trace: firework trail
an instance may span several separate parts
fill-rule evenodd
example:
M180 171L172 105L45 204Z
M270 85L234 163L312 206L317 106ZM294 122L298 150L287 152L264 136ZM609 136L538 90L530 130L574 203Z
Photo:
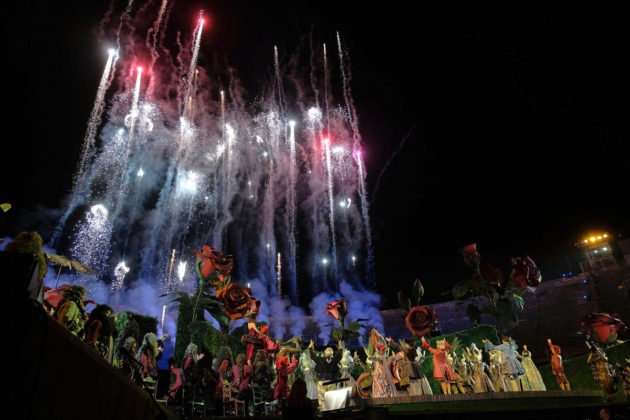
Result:
M296 159L295 128L295 121L289 121L290 128L289 139L289 187L288 191L289 195L288 199L289 211L289 271L290 289L293 299L297 301L296 256L297 252L296 247L296 222L297 218L296 197L297 193L296 188L297 164Z
M333 190L333 177L331 160L330 139L326 137L323 141L324 145L324 149L326 166L328 185L328 195L330 230L334 276L337 290L338 289L337 270L337 253L335 229L334 205Z
M323 59L324 81L324 97L325 101L326 123L326 131L330 133L330 124L329 97L329 92L328 90L329 80L328 63L326 45L327 44L323 43Z
M76 189L78 181L83 173L88 155L93 147L97 129L101 121L101 116L104 109L104 101L108 83L117 54L116 50L110 49L107 61L98 86L96 98L88 122L88 127L85 135L77 171L76 170L74 181L73 190Z
M129 2L117 34L124 48L123 67L132 71L113 84L116 54L107 62L104 86L118 86L116 91L108 93L107 111L99 91L102 124L95 124L89 137L95 139L79 165L77 188L56 237L63 235L71 244L64 251L104 273L96 281L113 294L112 288L128 290L143 284L142 296L154 296L149 304L152 316L161 317L162 328L167 327L170 314L159 294L174 289L190 293L199 287L195 275L187 275L183 257L175 268L175 254L184 255L187 249L208 245L237 257L232 281L250 285L256 296L264 302L261 317L286 317L284 331L299 330L289 316L301 313L295 306L303 296L319 296L319 300L337 299L340 293L368 292L372 257L365 183L365 166L357 145L358 134L347 77L337 99L331 81L332 67L325 44L323 57L311 52L311 70L293 74L285 92L279 61L280 49L274 48L270 77L252 104L229 65L206 73L198 67L203 24L201 16L192 24L186 37L173 33L169 43L163 43L172 2L162 1L157 20L147 6L131 14L133 3ZM116 264L127 261L134 268L116 285ZM288 61L293 65L302 62L294 54ZM347 66L345 53L340 55L342 66ZM290 119L286 115L293 110L300 111ZM144 63L144 71L137 68L134 63ZM178 45L171 52L163 45ZM121 300L127 299L126 293L117 293ZM363 257L367 268L357 262Z

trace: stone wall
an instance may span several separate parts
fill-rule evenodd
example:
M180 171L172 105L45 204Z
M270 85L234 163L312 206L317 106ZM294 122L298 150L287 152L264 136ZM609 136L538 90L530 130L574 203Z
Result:
M551 338L554 343L561 346L564 357L571 357L586 352L583 338L578 333L582 317L591 312L618 313L622 320L630 322L630 300L628 296L630 285L630 266L622 266L610 270L543 282L533 294L524 296L525 306L524 311L516 310L519 318L519 325L505 331L521 345L527 344L536 362L543 363L548 361L547 338ZM449 333L470 328L474 325L466 318L465 307L456 311L454 300L427 306L432 307L439 316L438 327L440 333ZM404 322L405 311L399 309L381 310L383 319L385 336L399 338L411 336ZM319 329L310 316L306 318L306 327L303 334L306 343L311 339L320 344L326 344L317 338ZM493 323L492 318L485 316L481 323Z

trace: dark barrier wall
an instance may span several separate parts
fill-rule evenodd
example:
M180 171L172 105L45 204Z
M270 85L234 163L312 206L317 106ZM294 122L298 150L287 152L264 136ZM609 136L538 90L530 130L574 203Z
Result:
M162 411L146 392L142 390L104 360L88 346L79 340L46 314L36 302L26 302L23 307L16 309L11 317L17 332L22 331L21 342L14 359L4 361L14 364L14 378L18 384L14 398L5 401L4 405L18 408L17 415L3 418L37 419L144 419L167 418ZM8 386L13 380L3 381Z

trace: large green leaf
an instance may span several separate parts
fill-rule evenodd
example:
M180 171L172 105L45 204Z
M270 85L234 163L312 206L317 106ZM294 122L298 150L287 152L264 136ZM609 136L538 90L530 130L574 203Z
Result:
M343 339L345 340L349 340L360 337L361 335L360 333L351 330L345 329L343 333Z
M351 323L347 326L348 331L349 330L354 331L358 331L362 326L359 322L356 321Z
M522 310L524 309L524 302L523 298L519 295L515 293L514 292L511 296L511 298L512 300L519 309Z
M452 293L455 299L461 299L465 297L468 293L470 289L471 284L471 280L465 280L458 282L452 289Z

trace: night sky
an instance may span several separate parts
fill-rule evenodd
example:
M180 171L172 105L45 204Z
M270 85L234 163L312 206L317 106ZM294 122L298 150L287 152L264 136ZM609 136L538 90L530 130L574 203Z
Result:
M630 112L630 29L627 11L593 4L589 7L507 2L417 2L412 9L404 3L385 2L374 8L364 2L228 1L178 1L168 30L190 31L198 10L203 8L210 21L202 42L200 66L210 65L214 56L226 57L252 94L260 91L260 79L268 76L274 43L287 56L300 46L305 49L311 29L315 41L333 44L338 29L350 51L353 96L358 111L368 173L378 286L387 306L393 306L396 289L408 287L416 277L424 281L428 302L450 299L444 293L466 273L457 248L477 241L484 261L509 270L509 257L528 253L538 264L546 280L577 269L578 252L572 245L592 229L625 236L630 232L630 209L628 203ZM3 177L0 200L15 206L3 219L0 235L12 235L24 228L46 231L56 219L41 208L57 209L69 189L108 46L98 42L94 29L107 10L108 2L92 0L79 2L12 1L3 18L4 85ZM126 2L115 2L118 15Z

